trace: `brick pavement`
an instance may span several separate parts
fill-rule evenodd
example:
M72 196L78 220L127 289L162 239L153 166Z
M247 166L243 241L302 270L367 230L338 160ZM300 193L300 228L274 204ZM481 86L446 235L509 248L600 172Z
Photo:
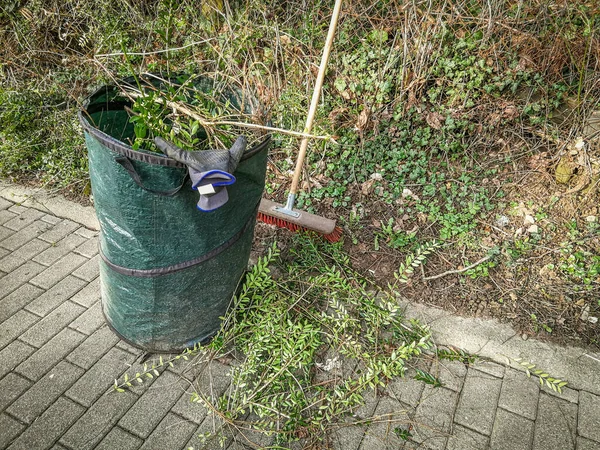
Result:
M145 385L121 394L114 392L111 385L114 379L140 366L140 351L119 340L103 322L99 300L97 234L74 222L15 204L0 198L0 449L132 449L220 448L216 441L201 441L198 435L220 427L219 421L200 406L189 401L193 377L182 367L170 368ZM493 362L481 361L468 367L458 362L436 361L427 369L443 381L443 387L435 388L416 381L409 376L394 380L380 394L366 393L367 403L345 424L332 432L330 442L322 447L343 450L416 449L480 450L554 449L600 450L600 388L572 386L559 396L526 378L522 372ZM214 361L202 371L196 382L216 397L227 389L229 366ZM266 446L270 439L261 436L228 435L224 447L233 450L253 448L250 441ZM397 436L395 429L410 429L412 438L407 443ZM371 419L358 426L352 423L362 419Z

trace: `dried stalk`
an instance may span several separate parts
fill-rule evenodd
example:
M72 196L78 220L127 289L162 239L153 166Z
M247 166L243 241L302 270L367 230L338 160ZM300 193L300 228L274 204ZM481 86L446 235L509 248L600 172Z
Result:
M462 273L475 267L491 259L493 255L489 255L484 257L472 264L462 269L449 270L440 274L427 277L424 277L423 280L427 281L437 279L449 275Z

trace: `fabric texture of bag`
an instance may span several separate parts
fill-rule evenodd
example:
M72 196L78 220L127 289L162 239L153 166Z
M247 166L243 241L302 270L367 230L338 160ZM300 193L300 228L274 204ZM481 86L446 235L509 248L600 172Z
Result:
M163 154L133 149L128 143L136 137L126 109L131 104L119 96L116 87L105 86L91 96L80 115L88 150L91 184L95 208L101 228L99 243L102 308L107 322L120 337L138 347L151 352L177 351L207 340L217 332L238 285L247 267L258 205L264 188L267 156L270 139L267 135L260 143L244 151L226 191L227 199L222 205L208 212L199 210L198 191L193 186L186 165Z

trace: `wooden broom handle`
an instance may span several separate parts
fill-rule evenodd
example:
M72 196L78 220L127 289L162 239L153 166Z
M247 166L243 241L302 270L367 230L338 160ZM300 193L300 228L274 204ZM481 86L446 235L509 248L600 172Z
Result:
M314 88L311 102L304 130L304 134L310 134L312 127L324 79L326 69L333 41L341 7L342 0L336 0L334 7L324 48L318 73ZM304 161L308 146L309 141L306 137L302 139L296 163L290 191L291 194L297 194L299 182L301 175Z

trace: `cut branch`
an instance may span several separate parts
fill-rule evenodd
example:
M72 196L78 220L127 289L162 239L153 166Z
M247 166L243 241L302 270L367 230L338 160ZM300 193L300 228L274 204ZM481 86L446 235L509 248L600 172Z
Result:
M301 138L315 139L320 140L326 140L336 144L338 143L330 136L320 136L307 133L293 131L275 127L245 122L240 122L225 120L217 120L215 121L207 120L187 107L176 102L174 102L160 98L154 98L155 102L163 104L173 109L198 121L201 126L205 127L212 127L220 125L227 125L269 131ZM125 94L133 98L142 98L144 95L138 92L127 91Z
M484 257L472 264L468 266L461 269L450 270L437 275L430 276L428 277L424 277L423 280L427 281L437 279L449 275L462 273L475 267L491 259L493 255L489 255Z

